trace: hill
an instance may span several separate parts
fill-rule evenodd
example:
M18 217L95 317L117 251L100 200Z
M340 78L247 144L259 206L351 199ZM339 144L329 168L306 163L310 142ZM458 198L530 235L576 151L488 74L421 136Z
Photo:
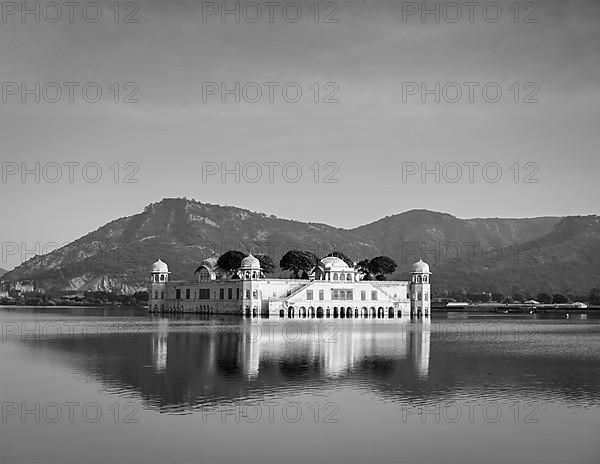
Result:
M47 255L34 257L4 276L6 280L32 280L45 289L100 290L131 293L146 287L148 268L159 256L169 264L173 279L191 279L199 262L210 256L218 255L230 249L270 254L277 263L286 251L296 248L309 250L321 257L334 250L342 251L356 260L384 254L393 257L399 268L392 277L405 279L412 263L422 257L431 264L436 289L458 289L512 292L523 289L534 293L540 291L587 294L592 287L600 285L600 218L596 216L545 217L520 219L490 218L460 219L448 214L422 210L414 210L392 216L352 229L342 229L323 224L287 220L235 207L206 204L186 199L165 199L149 205L139 214L115 220Z

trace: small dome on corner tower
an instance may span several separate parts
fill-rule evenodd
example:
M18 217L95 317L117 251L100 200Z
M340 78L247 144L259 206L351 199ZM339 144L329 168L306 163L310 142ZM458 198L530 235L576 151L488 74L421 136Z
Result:
M240 268L243 269L257 269L257 270L261 268L260 261L255 257L251 254L250 255L242 259Z
M168 265L159 258L157 261L152 264L152 271L150 272L157 273L168 273Z
M419 261L413 264L412 268L412 272L415 273L430 273L430 269L428 264L426 263L421 259Z

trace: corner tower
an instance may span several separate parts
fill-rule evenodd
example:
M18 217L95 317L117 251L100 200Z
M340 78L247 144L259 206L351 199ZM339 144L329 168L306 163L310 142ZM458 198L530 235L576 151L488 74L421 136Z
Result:
M241 265L238 271L238 275L242 282L242 290L243 308L245 316L251 316L255 317L260 316L263 310L262 305L262 297L259 283L256 281L262 278L262 271L260 261L251 254L241 260Z
M423 317L430 317L431 303L430 273L429 265L420 259L419 261L413 264L411 274L410 292L411 308L411 316Z
M163 310L166 296L166 288L170 272L169 272L167 264L165 263L159 258L152 266L150 273L149 304L149 311L156 312Z

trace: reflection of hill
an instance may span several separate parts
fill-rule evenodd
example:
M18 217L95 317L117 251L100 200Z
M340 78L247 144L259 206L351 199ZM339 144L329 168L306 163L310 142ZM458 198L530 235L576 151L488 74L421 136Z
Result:
M479 395L490 391L511 398L529 391L532 397L549 395L593 402L600 382L600 372L593 358L586 360L579 357L570 360L572 376L564 377L564 360L540 351L508 353L486 342L442 341L431 332L428 324L388 324L378 321L375 329L369 324L340 323L338 332L331 342L325 343L322 332L309 331L315 324L303 325L304 334L298 341L290 341L278 326L270 334L263 324L260 340L249 325L221 327L198 326L186 331L169 327L169 320L163 320L155 332L136 334L134 338L105 335L93 341L74 336L52 341L26 341L33 349L58 350L78 370L97 379L113 392L141 395L150 406L172 411L184 410L202 405L298 392L325 392L344 387L378 392L393 401L439 401L454 395Z

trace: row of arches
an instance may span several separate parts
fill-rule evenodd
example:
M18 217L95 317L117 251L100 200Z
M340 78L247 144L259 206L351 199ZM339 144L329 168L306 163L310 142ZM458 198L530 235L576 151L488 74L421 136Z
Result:
M322 280L345 281L353 281L354 277L352 273L345 273L341 272L339 273L335 272L331 273L327 272Z
M290 306L287 311L287 318L331 318L402 318L402 313L400 309L395 310L393 307L383 308L385 307L364 307L360 308L342 307L324 308L320 306L316 308L311 306L307 308L303 306L297 308ZM184 313L215 314L214 308L209 305L202 305L190 308L182 306L174 307L172 306L165 308L164 304L159 307L155 304L151 309L152 312L159 313ZM246 307L243 314L247 317L257 317L262 315L257 307L252 308ZM413 315L418 317L429 316L429 311L425 311L417 310ZM282 318L286 316L286 310L279 310L279 316Z
M153 273L151 277L151 282L154 283L167 282L168 280L168 274L164 273L159 274L155 273Z
M239 277L247 280L248 279L255 279L260 278L262 273L259 271L244 271L244 273Z
M302 318L321 318L325 317L342 318L382 318L386 317L391 318L402 318L402 313L400 309L395 310L393 307L383 308L385 307L361 307L363 308L342 307L324 308L320 306L316 308L311 306L307 308L303 306L297 308L293 306L289 306L287 312L287 318L293 318L297 317ZM285 317L286 313L282 308L279 313L279 317Z

